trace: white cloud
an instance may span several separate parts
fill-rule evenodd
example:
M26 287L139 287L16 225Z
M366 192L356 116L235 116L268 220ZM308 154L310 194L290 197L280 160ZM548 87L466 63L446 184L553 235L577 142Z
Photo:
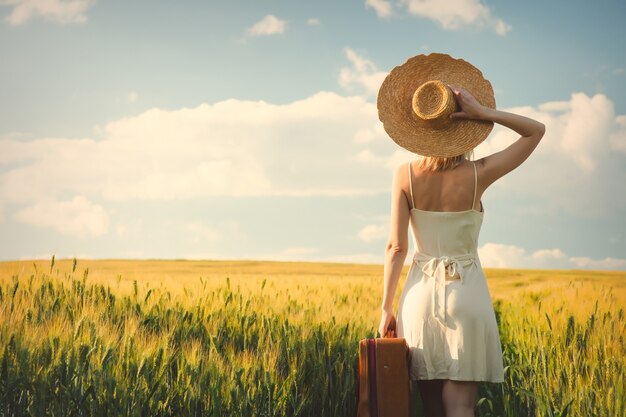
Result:
M389 228L389 224L372 224L364 227L359 231L358 236L362 241L369 242L375 240L380 240L388 238Z
M495 30L497 34L501 36L505 36L511 29L512 31L512 26L508 24L501 19L496 19L494 23L495 25Z
M538 109L543 112L557 112L566 111L570 110L571 106L570 101L554 101L550 102L543 103L538 106Z
M586 257L574 257L566 255L563 251L557 248L538 250L528 254L525 249L514 245L510 245L493 243L488 243L478 248L479 257L483 267L503 268L544 269L579 269L622 270L626 269L626 259L618 259L609 257L602 259L593 259Z
M247 34L254 36L259 36L277 34L281 34L285 32L286 28L286 21L278 18L273 15L269 14L262 19L247 30Z
M598 269L603 270L607 269L612 270L622 270L626 269L626 260L617 258L607 257L603 259L594 259L587 257L573 257L569 259L577 268L586 269Z
M85 12L95 4L95 0L0 0L0 5L5 6L12 7L12 12L4 19L13 25L19 25L24 23L34 17L39 16L46 19L60 24L79 23L84 23L87 19Z
M371 142L377 139L385 136L385 133L382 124L378 124L374 127L371 127L359 129L354 135L353 140L355 144L361 144Z
M364 89L368 95L377 93L387 74L385 71L379 71L373 62L363 57L350 48L345 48L344 53L351 63L352 67L345 67L340 70L338 83L343 87L347 89L351 89L355 86L360 89Z
M393 12L392 8L393 6L390 0L366 0L365 3L366 8L373 8L375 11L378 17L383 18L387 18L392 16Z
M622 115L615 118L617 127L609 136L609 140L610 148L616 151L626 154L626 115Z
M557 248L553 249L544 249L533 252L532 256L537 259L543 260L560 259L566 259L566 254Z
M589 97L583 93L576 93L571 96L569 115L565 123L561 143L563 150L571 155L585 172L590 172L594 170L601 156L608 151L606 139L616 122L612 101L602 94L597 94L593 97Z
M388 192L394 167L414 156L398 147L386 136L378 119L375 105L362 97L344 97L328 92L321 93L282 106L260 101L230 100L171 111L152 109L135 116L111 122L102 129L98 139L33 138L26 140L15 138L0 139L0 196L6 216L9 204L31 204L43 200L63 200L68 192L104 201L125 201L139 199L168 200L186 198L226 196L369 195ZM626 115L614 115L612 103L605 95L589 96L577 92L567 101L548 102L538 106L504 109L544 121L548 131L537 149L521 167L496 182L488 192L492 197L509 198L513 189L517 200L541 203L517 206L518 214L533 211L547 215L558 213L587 217L609 216L626 208L626 196L615 192L615 185L626 183ZM475 149L476 158L504 149L519 137L514 131L497 126L491 136ZM321 173L314 178L309 172ZM588 129L580 123L595 127Z
M487 192L494 197L508 198L514 189L518 201L536 201L541 203L518 207L521 212L550 215L561 213L584 217L597 217L610 216L626 208L626 193L615 193L615 187L626 182L626 115L615 115L613 101L603 94L589 96L584 93L573 93L568 101L545 102L535 108L531 106L503 109L508 111L539 120L546 125L546 133L536 150L520 167L497 181ZM475 149L475 158L478 159L507 147L518 139L519 135L507 128L497 125L491 135Z
M486 26L492 28L498 35L503 36L512 29L511 25L499 18L493 16L490 8L484 4L479 0L448 0L444 1L436 0L398 0L399 6L404 6L410 14L427 18L436 22L445 30L456 30L468 26L481 28Z
M15 218L21 222L40 227L51 228L56 230L62 234L81 238L88 237L96 237L107 233L109 221L109 216L105 209L98 205L93 203L83 196L77 196L69 201L54 201L48 200L40 201L28 207L21 209L15 214Z
M3 203L24 204L37 202L43 199L58 200L69 192L107 201L125 201L139 199L170 200L184 198L227 196L316 195L369 195L388 191L392 167L384 164L384 155L393 155L394 145L383 137L379 127L375 105L360 97L344 97L328 92L320 92L310 97L282 105L276 105L261 101L230 100L172 111L152 109L135 116L113 121L102 128L98 139L33 138L27 141L16 139L0 139L0 199ZM382 157L379 165L364 164L353 158L364 148ZM354 143L355 134L364 129L369 131L368 143ZM122 227L116 233L125 233ZM310 172L320 172L312 177Z
M317 18L310 18L307 20L307 24L310 25L320 25L321 23L321 21Z
M171 199L225 196L370 195L388 191L394 166L413 158L413 154L395 145L387 136L378 120L376 106L364 97L345 97L329 92L320 92L304 99L281 105L259 101L229 100L171 111L151 109L140 114L111 122L99 131L98 138L71 139L48 137L36 138L0 137L0 199L7 210L7 203L30 204L44 199L58 200L71 193L101 200L125 201L139 199ZM589 96L575 92L570 99L505 110L535 118L547 124L547 132L537 149L521 167L497 181L488 193L505 198L515 189L516 198L525 201L542 201L518 209L548 214L564 210L577 215L594 216L608 215L626 207L626 196L614 192L613 184L626 183L626 115L615 115L612 101L604 95ZM340 82L347 86L356 83L374 92L380 83L361 80L383 79L384 75L374 64L347 47L345 52L352 64L351 76L344 75ZM490 137L475 149L476 158L504 149L519 137L515 132L497 125ZM309 175L312 171L321 173L315 177Z

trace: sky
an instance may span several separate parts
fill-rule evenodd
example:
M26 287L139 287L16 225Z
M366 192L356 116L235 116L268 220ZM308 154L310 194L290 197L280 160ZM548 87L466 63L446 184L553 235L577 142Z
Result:
M231 1L0 0L0 260L65 258L194 259L242 259L382 263L389 233L392 174L398 165L418 158L389 139L377 117L376 95L387 73L414 55L438 52L468 60L494 85L497 108L534 118L546 124L547 132L533 154L518 168L494 183L482 196L485 212L477 249L484 267L626 270L626 4L622 1L536 1L516 2L471 0ZM499 125L475 150L475 160L503 149L520 136Z

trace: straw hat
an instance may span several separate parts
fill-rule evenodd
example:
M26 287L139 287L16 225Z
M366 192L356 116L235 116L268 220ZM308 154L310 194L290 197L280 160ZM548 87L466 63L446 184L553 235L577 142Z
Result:
M495 108L495 96L490 82L484 78L480 70L464 60L453 58L446 54L432 53L428 55L418 55L410 58L403 64L394 68L387 76L380 87L377 100L378 114L386 132L398 145L412 152L425 156L450 157L460 155L472 149L485 140L493 128L493 121L477 120L460 118L452 119L448 117L451 113L461 110L448 84L464 88L472 94L480 104L490 108Z

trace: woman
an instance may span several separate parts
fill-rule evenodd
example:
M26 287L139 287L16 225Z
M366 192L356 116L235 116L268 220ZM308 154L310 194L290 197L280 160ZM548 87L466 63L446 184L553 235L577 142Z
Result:
M393 178L390 234L386 248L382 315L378 331L382 338L395 318L392 305L397 285L409 248L407 228L411 226L415 249L398 308L397 335L406 339L410 352L410 378L417 381L426 416L473 416L480 381L504 382L501 346L493 306L477 251L477 241L484 214L481 198L488 186L523 163L537 146L545 131L544 124L523 116L496 110L491 85L472 64L441 54L414 57L390 72L380 89L378 100L379 116L391 138L405 148L422 156L418 161L398 166ZM474 148L487 137L494 122L516 131L521 137L505 149L475 161L470 160Z

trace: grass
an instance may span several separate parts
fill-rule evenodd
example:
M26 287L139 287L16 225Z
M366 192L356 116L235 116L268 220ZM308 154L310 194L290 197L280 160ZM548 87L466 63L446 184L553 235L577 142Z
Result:
M383 265L242 261L201 261L56 260L0 262L0 415L31 416L57 415L196 416L352 416L354 408L358 340L376 336L382 292ZM625 333L626 272L514 270L485 268L500 330L505 362L505 384L481 384L477 416L625 416ZM396 306L407 273L404 269L396 296Z

